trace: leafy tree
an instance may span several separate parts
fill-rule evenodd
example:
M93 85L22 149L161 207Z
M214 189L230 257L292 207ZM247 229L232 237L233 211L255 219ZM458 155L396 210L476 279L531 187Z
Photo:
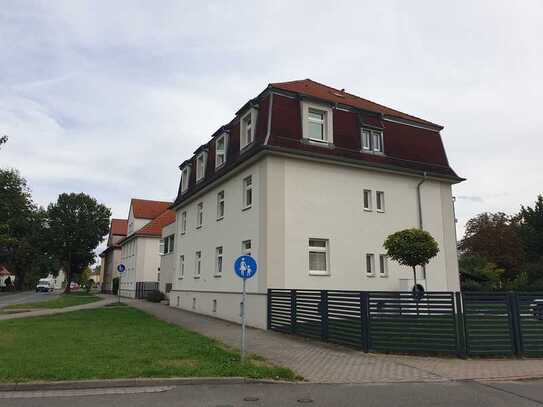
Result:
M521 265L524 259L524 251L519 231L519 225L516 219L501 212L496 213L483 213L467 221L465 234L459 245L464 254L474 256L479 256L494 264L499 268L505 270L503 280L513 280Z
M459 268L461 281L463 290L484 291L492 291L502 289L503 287L502 279L504 270L499 268L494 264L479 256L461 255L459 259Z
M543 196L539 194L533 208L522 206L518 218L520 225L520 234L525 252L527 261L532 262L536 261L543 257Z
M108 232L111 212L107 207L99 203L93 198L83 193L60 194L56 202L48 205L48 216L50 236L49 240L51 250L62 264L67 276L68 283L64 292L70 292L70 282L74 281L74 277L79 274L94 261L94 250Z
M388 236L383 245L387 251L387 255L392 259L403 265L412 267L413 271L415 286L416 284L416 267L428 264L431 259L436 256L439 251L438 244L429 232L419 229L414 228L400 231Z
M6 144L8 140L8 136L6 135L2 135L4 136L0 136L0 147L4 144Z
M15 281L16 289L20 290L24 287L29 285L28 276L36 274L38 279L46 271L48 251L44 250L43 243L47 240L45 236L47 227L45 211L36 207L32 201L30 191L25 180L16 170L0 169L0 262L7 264L9 269L16 275Z

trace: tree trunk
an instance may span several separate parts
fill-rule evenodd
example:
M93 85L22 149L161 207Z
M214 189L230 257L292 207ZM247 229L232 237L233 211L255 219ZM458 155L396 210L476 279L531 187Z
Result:
M418 285L417 284L416 270L416 266L413 266L414 282L414 286Z
M71 264L68 263L70 262L66 262L65 265L66 281L66 285L64 293L68 295L71 291L71 285L72 269Z
M24 288L24 284L25 274L27 274L23 271L16 270L14 274L15 276L15 283L14 281L15 289L18 291L22 291Z

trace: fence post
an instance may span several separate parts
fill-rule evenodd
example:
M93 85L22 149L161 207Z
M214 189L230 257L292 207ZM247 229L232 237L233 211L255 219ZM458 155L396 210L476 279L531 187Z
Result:
M512 340L514 347L514 352L517 357L523 357L523 352L521 339L520 318L520 310L518 305L517 296L515 292L507 292L507 299L509 315Z
M369 296L368 292L362 291L360 293L360 324L362 347L363 352L368 353L370 348L369 339L370 324L369 313Z
M467 352L467 346L465 338L465 327L463 311L462 304L462 298L460 292L454 292L455 312L456 331L457 337L457 356L460 358L466 358Z
M328 296L326 290L321 290L321 300L319 305L319 309L321 316L321 339L325 341L328 340Z
M271 330L272 307L271 305L272 297L272 289L268 289L267 292L267 329L270 330Z
M290 291L291 299L291 333L296 333L296 323L297 319L296 310L297 306L296 305L296 291L297 290L293 289Z

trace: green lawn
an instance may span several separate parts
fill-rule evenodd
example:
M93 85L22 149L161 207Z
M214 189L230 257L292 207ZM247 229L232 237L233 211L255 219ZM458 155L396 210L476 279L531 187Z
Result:
M156 319L141 311L125 306L113 306L96 309L76 311L59 315L0 321L0 382L15 382L45 380L64 380L148 377L240 377L295 379L294 373L288 369L274 366L258 358L252 358L245 364L240 364L239 353L228 349L208 338Z
M37 302L22 304L15 304L5 307L6 310L29 309L41 309L62 308L95 302L100 300L100 298L94 295L83 292L74 292L76 293L63 294L53 299Z

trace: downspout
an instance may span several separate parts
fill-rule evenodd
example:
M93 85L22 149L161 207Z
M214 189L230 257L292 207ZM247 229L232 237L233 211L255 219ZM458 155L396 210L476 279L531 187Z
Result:
M423 230L423 219L422 213L421 192L421 188L422 184L426 181L427 177L427 173L425 170L423 173L423 177L419 183L417 185L417 199L418 211L419 229Z
M419 182L417 185L417 198L419 229L423 230L423 220L422 211L421 192L421 188L427 178L427 173L425 170L423 173L423 177ZM426 287L428 284L426 277L426 270L425 266L422 266L423 273L424 275L424 279L426 283ZM414 276L415 277L414 282L416 286L416 270Z

